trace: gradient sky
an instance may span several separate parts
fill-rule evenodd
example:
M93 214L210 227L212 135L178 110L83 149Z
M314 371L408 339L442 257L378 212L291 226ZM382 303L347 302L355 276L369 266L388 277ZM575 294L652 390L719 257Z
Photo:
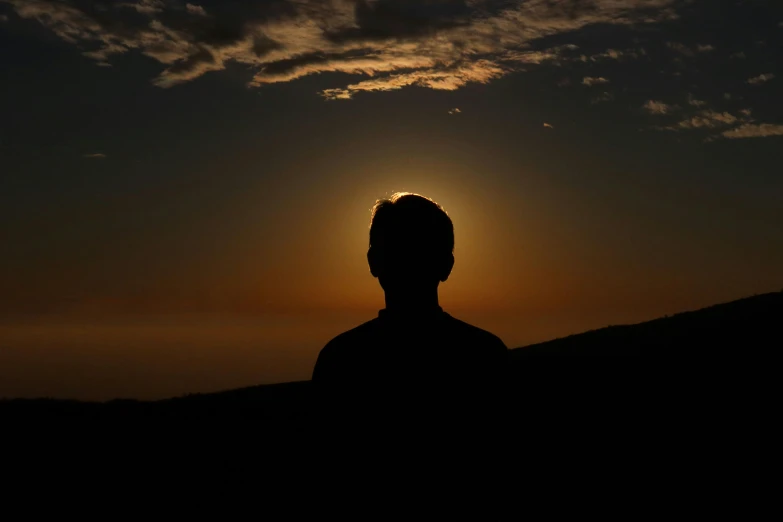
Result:
M498 334L511 348L612 324L633 322L783 288L783 3L770 1L642 0L358 0L174 1L0 0L0 396L48 396L96 399L123 397L151 398L308 378L319 349L337 333L375 316L384 299L365 262L370 209L376 199L400 190L422 193L441 203L454 219L456 268L440 292L444 310Z

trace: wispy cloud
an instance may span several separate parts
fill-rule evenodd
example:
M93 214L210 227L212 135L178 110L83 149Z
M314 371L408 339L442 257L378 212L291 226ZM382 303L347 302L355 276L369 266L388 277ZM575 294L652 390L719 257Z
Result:
M592 77L588 76L583 78L582 83L583 85L590 86L604 84L609 83L609 79L602 77Z
M780 32L773 21L761 33L757 24L732 40L708 39L703 31L690 31L688 24L702 24L699 8L722 13L728 25L744 17L731 14L745 8L737 2L718 8L706 1L684 2L677 0L299 0L120 0L98 3L86 0L0 0L20 18L37 22L99 66L119 66L119 56L139 55L160 65L157 74L149 79L160 88L170 88L239 63L247 73L246 81L251 89L292 82L311 75L324 75L320 95L327 100L348 100L363 93L380 93L415 87L452 92L472 84L487 84L514 74L535 74L537 70L557 71L548 80L563 88L583 87L576 95L591 103L614 102L656 116L646 123L652 127L706 132L771 135L768 126L780 120L766 88L751 88L775 79L773 50ZM757 122L739 112L738 103L753 108ZM679 35L668 42L650 34ZM722 59L721 71L712 74ZM726 114L738 119L732 124ZM648 30L656 24L661 31Z
M702 107L706 105L707 103L706 101L697 99L694 97L692 93L688 93L688 104L695 107Z
M207 16L207 12L205 10L202 6L188 3L186 3L185 6L187 11L191 14L197 15L200 16Z
M591 56L583 55L579 57L580 61L585 62L619 61L634 60L647 55L647 51L642 47L637 48L619 49L608 48L606 51L590 55Z
M91 153L89 154L84 154L83 157L89 159L103 159L107 157L108 156L102 153Z
M469 83L486 83L493 79L503 76L508 71L487 60L481 60L477 62L466 64L446 70L429 69L410 73L402 73L385 76L348 85L344 88L328 89L321 92L326 99L350 99L355 93L363 91L391 91L414 85L439 90L453 91Z
M670 113L677 109L677 107L660 101L652 100L648 100L643 106L644 109L651 114L658 115L662 115Z
M722 133L722 136L729 139L754 138L776 136L783 136L783 125L770 124L766 123L756 124L752 124L748 123Z
M453 108L448 111L448 114L452 115L461 113L462 111L458 108Z
M667 42L667 47L683 55L692 57L699 53L705 53L710 52L715 50L714 46L710 44L698 44L693 46L689 46L678 42Z
M544 128L554 130L554 126L552 124L548 123L545 122L543 125Z
M389 91L411 86L453 90L470 83L484 83L523 69L527 65L557 60L575 46L548 46L536 49L537 43L593 25L635 26L674 18L674 0L594 0L588 3L544 0L441 0L424 2L416 0L251 0L244 2L202 2L191 4L160 0L137 0L100 6L85 0L0 0L13 6L20 17L37 20L67 42L85 48L84 55L103 64L110 63L115 56L138 51L166 66L153 82L162 88L193 80L209 72L223 70L230 61L246 65L256 70L249 85L257 87L326 72L364 75L370 79L323 91L327 99L346 99L361 91Z
M775 74L771 73L765 73L747 80L747 83L754 85L765 83L775 78Z
M615 96L612 92L605 91L597 96L591 97L591 104L596 104L605 102L609 102L615 99Z
M703 110L678 122L674 125L657 127L658 130L677 131L699 130L706 131L718 130L718 134L710 134L704 141L713 142L721 138L731 139L750 138L762 138L783 135L783 125L756 122L752 117L752 110L746 108L738 111L737 115L726 111L720 112L712 110Z
M715 111L707 110L696 115L681 121L676 126L676 128L685 129L710 128L732 125L738 122L739 118L727 112L720 113Z

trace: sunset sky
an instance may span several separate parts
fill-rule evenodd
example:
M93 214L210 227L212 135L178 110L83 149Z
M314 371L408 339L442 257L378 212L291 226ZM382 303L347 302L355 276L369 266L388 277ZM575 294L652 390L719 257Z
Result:
M691 0L219 0L186 2L175 0L0 0L0 397L153 398L309 378L318 352L331 337L378 314L384 295L365 264L370 210L375 200L402 190L425 194L444 206L456 226L455 269L440 291L445 311L499 335L512 348L609 325L634 322L783 288L783 2Z

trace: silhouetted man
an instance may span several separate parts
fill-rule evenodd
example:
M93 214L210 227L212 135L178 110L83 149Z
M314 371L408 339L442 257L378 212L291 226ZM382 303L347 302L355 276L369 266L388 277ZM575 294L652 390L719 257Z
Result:
M334 338L321 351L313 372L313 381L320 387L333 389L348 385L356 394L369 389L394 390L402 394L413 386L445 391L460 387L469 387L474 390L496 385L504 380L508 351L503 342L495 335L454 318L441 309L438 298L438 283L447 281L453 266L454 231L451 220L443 208L432 200L416 194L399 193L386 200L381 200L374 206L370 231L370 243L367 255L371 274L378 279L385 293L385 309L380 311L378 317Z

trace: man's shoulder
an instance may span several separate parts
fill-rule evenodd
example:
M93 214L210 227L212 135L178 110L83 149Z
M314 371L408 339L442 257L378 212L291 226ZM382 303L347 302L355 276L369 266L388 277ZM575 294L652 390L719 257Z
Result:
M498 350L507 350L505 343L496 335L488 331L446 314L451 326L460 338L466 341L470 341L471 344Z
M377 319L373 319L338 335L329 341L321 350L318 356L312 377L313 381L332 381L345 373L347 368L351 367L357 359L362 347L366 345L366 341L374 337L377 330Z
M348 350L360 346L368 339L376 334L378 327L378 319L375 318L356 327L342 333L336 336L327 343L322 350L322 352L332 352Z

